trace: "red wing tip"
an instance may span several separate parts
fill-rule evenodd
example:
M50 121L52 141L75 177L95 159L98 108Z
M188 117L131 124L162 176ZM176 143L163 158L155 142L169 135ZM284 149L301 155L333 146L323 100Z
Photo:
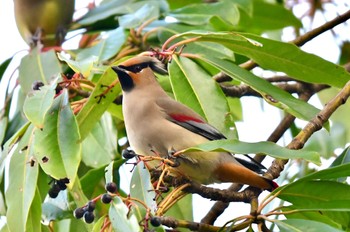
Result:
M182 122L192 121L200 123L205 123L204 121L198 118L193 117L188 115L178 114L170 114L170 117L177 121Z
M279 186L276 182L272 181L271 182L272 186L272 190L274 190L278 188Z

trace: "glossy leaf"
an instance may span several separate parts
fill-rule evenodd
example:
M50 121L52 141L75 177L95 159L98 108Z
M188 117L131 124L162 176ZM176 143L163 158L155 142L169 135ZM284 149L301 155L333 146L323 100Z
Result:
M320 111L313 106L305 102L295 98L290 94L273 85L267 81L263 79L256 76L250 72L237 66L234 64L225 60L215 59L217 58L207 56L199 58L209 63L220 69L232 77L247 84L260 93L265 99L269 103L295 116L305 120L310 120Z
M75 71L73 72L80 73L85 77L88 77L91 73L94 67L94 64L98 61L98 57L94 55L87 56L79 59L80 60L73 60L61 54L58 54L58 58L62 61L66 62L71 69Z
M287 201L291 203L300 210L309 210L342 211L350 211L350 195L348 194L350 190L350 185L344 184L338 182L325 180L304 180L302 181L297 181L291 184L286 186L279 191L278 196L281 199Z
M123 15L134 12L138 9L142 8L145 4L158 5L159 5L161 11L167 10L167 6L165 1L144 1L140 2L124 0L114 0L110 1L106 1L101 4L97 7L91 10L78 21L79 24L84 25L92 24L116 15Z
M141 229L136 218L133 214L129 215L128 213L129 209L127 207L123 202L118 196L116 196L111 203L111 205L109 211L109 217L112 224L113 229L116 231L133 231L138 232L136 231L141 231Z
M98 58L94 61L96 62L100 62L105 61L111 58L117 54L122 46L126 41L126 36L122 27L118 27L117 29L110 31L106 32L105 34L98 43L91 47L81 50L78 54L76 60L79 61L77 62L85 60L90 58L88 57L96 57Z
M175 205L174 205L166 212L166 216L170 216L178 219L182 219L186 220L193 221L193 211L196 210L196 206L192 207L193 203L192 202L192 196L190 193L183 198L181 200L177 201Z
M120 166L124 164L127 160L123 159L117 159L119 160L112 161L104 170L105 175L105 179L106 183L113 182L117 184L118 187L120 182L119 170Z
M47 86L42 86L40 89L29 93L24 103L23 110L28 120L32 122L36 127L41 128L43 127L44 119L46 114L51 106L52 106L55 94L55 90L53 87Z
M228 104L222 91L215 81L199 66L188 58L179 58L175 57L169 68L169 75L174 95L176 100L188 106L208 120L208 122L224 133L228 131L225 127L226 114L229 112Z
M324 223L335 228L340 229L346 230L349 228L350 222L350 212L338 211L302 211L291 205L291 206L284 207L281 209L285 212L292 210L295 210L295 213L285 215L287 219L300 219L316 221Z
M78 167L81 159L81 148L80 137L77 125L77 122L68 102L68 94L66 90L61 95L55 99L53 105L45 117L44 126L42 130L37 129L35 132L35 156L40 163L43 170L49 175L57 179L61 179L66 177L72 181L74 181L76 176Z
M6 70L11 62L13 58L14 57L11 57L7 59L0 64L0 81L1 81Z
M279 220L274 221L278 226L281 232L299 232L303 231L314 232L322 231L333 232L341 232L342 230L337 229L328 225L324 223L314 221L299 219L286 219L288 220L284 220L278 221Z
M105 114L95 125L91 131L82 143L82 161L88 166L97 168L106 165L110 163L117 153L116 149L117 143L116 145L117 138L116 140L116 135L110 133L110 128L113 126L108 115ZM97 157L96 154L100 154Z
M291 10L286 9L284 5L276 2L273 3L259 0L253 0L252 3L251 9L247 8L240 15L240 20L238 24L238 28L244 31L248 31L255 32L259 34L263 32L280 29L284 28L288 26L293 26L298 28L302 26L300 20L295 16ZM251 12L248 11L251 10Z
M85 139L85 138L91 130L100 119L103 114L109 106L121 92L120 86L117 80L117 77L114 71L109 68L105 72L99 79L97 83L95 88L91 94L87 102L84 106L80 111L76 117L78 123L81 139ZM111 85L115 80L115 86L108 91L108 94L103 92L107 90L105 86Z
M350 146L348 146L348 147L344 149L342 153L334 160L330 167L335 167L343 164L347 164L350 163Z
M7 225L11 231L25 231L31 206L34 198L35 198L36 184L38 177L38 163L31 164L30 160L33 155L33 147L29 145L33 137L33 126L30 126L25 132L11 158L8 169L8 187L5 194L7 206L7 211L6 215L7 219Z
M159 6L156 4L145 3L142 7L138 8L137 7L135 12L128 14L123 15L118 18L119 24L121 27L126 28L135 28L139 26L146 21L151 19L155 19L159 17Z
M8 123L8 117L3 116L5 117L0 118L0 144L3 144L3 141L5 136Z
M41 215L42 211L41 204L42 204L40 194L38 190L37 188L32 203L30 209L25 231L28 232L40 232L41 230Z
M146 204L149 208L154 209L156 208L156 204L155 200L154 200L156 196L155 193L153 186L151 182L151 178L150 174L148 170L143 162L139 162L134 169L130 184L130 196L140 200ZM145 214L146 210L141 204L138 204L139 209ZM144 216L146 215L141 215Z
M239 17L239 12L236 5L231 1L223 1L219 2L210 4L203 3L197 4L192 4L176 10L172 12L168 15L175 18L180 22L192 25L198 25L205 24L209 22L210 18L217 16L231 24L237 24Z
M178 35L178 37L186 36L199 36L198 41L209 41L218 43L224 45L237 53L247 56L259 64L263 68L283 72L295 79L311 83L315 83L326 84L337 87L343 87L350 78L350 74L342 67L321 58L315 55L304 52L299 48L293 44L281 42L246 33L236 33L220 32L216 33L210 32L189 32ZM258 47L256 43L260 44Z
M19 79L22 91L25 94L29 93L32 89L32 84L36 81L40 81L44 83L44 84L48 84L52 78L55 78L58 74L62 72L61 67L54 51L50 51L41 53L37 48L32 50L29 54L22 58L21 63L19 67Z
M215 140L217 141L212 141L190 148L184 150L184 152L197 151L225 151L236 154L253 154L262 153L271 156L275 158L284 159L299 159L301 158L319 165L321 164L319 155L317 152L300 150L291 150L280 146L274 143L270 142L262 142L252 143L244 142L237 140Z

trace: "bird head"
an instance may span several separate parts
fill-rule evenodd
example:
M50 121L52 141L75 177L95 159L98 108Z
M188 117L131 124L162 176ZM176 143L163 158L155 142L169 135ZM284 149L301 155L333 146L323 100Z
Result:
M134 87L139 86L145 86L152 83L156 82L154 72L164 75L168 73L163 63L157 59L153 57L145 56L137 56L123 62L117 66L113 66L112 68L117 74L123 90L125 92L131 91Z

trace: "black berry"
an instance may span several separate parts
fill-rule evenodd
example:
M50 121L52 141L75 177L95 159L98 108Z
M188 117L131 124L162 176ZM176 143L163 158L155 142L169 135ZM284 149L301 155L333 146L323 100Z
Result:
M111 182L107 183L105 187L106 191L110 192L111 193L115 193L117 190L117 186L114 182Z
M86 212L84 208L78 208L74 210L73 214L76 219L79 219L83 217L85 212Z
M161 222L159 217L152 217L150 221L151 225L155 227L157 227L161 225Z
M51 188L50 188L48 193L51 198L56 198L58 195L60 191L61 190L59 186L55 183L56 184L53 184Z
M93 213L94 212L90 212L88 211L84 213L83 218L84 216L84 221L89 224L93 222L95 217Z
M35 81L32 85L32 89L35 90L40 90L40 87L44 86L44 83L39 81Z
M96 204L94 201L89 201L87 205L87 211L92 212L94 211Z
M66 184L69 184L70 182L68 178L62 178L64 179L60 179L59 181Z
M112 196L110 194L106 193L102 195L101 200L104 204L107 204L111 202L112 200Z
M136 153L132 150L124 149L122 152L122 156L126 159L131 159L135 157L136 155Z
M57 183L58 187L59 185L60 190L65 190L67 187L65 183L60 180L58 180Z
M55 89L55 93L58 94L63 90L62 86L58 85L57 85Z

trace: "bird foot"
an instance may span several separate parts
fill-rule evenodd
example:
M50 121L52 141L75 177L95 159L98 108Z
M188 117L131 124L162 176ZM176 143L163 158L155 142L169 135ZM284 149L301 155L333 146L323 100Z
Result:
M177 153L176 152L174 149L172 149L168 151L167 159L172 162L167 163L168 165L172 167L176 167L180 166L180 163L177 156L173 155Z

